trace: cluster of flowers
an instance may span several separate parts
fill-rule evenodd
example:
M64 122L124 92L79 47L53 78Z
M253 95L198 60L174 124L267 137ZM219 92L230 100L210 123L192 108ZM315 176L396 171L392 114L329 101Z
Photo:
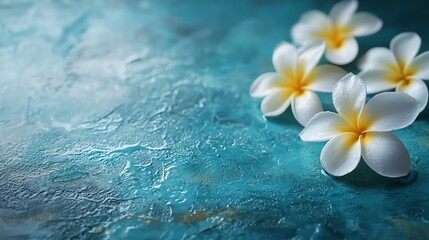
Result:
M369 35L379 31L382 26L382 21L371 13L363 12L356 12L358 5L357 0L345 0L336 4L328 15L316 10L306 12L292 30L292 38L299 48L287 42L281 43L274 51L272 60L276 72L264 73L255 80L250 89L250 96L255 97L262 97L261 110L265 116L279 116L291 105L294 117L304 128L300 135L302 141L328 141L321 153L320 159L323 167L331 175L342 176L354 170L362 157L368 166L381 175L389 177L399 177L408 175L410 170L410 158L407 150L400 140L388 132L409 126L426 106L428 99L428 90L422 79L429 79L429 51L416 56L422 40L416 33L401 33L392 39L390 49L379 47L369 50L357 65L361 71L358 75L348 74L342 68L332 65L317 66L323 54L329 62L340 65L349 63L357 57L358 45L354 37ZM338 113L323 111L321 102L316 92L331 92L334 106ZM376 93L396 88L396 92L384 92L376 95L365 104L367 93Z

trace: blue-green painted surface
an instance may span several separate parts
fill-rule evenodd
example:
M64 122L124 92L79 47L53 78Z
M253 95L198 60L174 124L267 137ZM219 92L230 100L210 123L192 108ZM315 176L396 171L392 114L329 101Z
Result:
M324 143L303 143L297 137L302 128L294 119L289 111L275 119L264 119L259 109L260 100L249 98L248 90L251 83L261 73L272 70L271 55L276 43L290 39L290 28L304 11L316 8L327 12L336 1L227 0L79 1L53 1L0 0L0 239L159 239L366 239L429 238L429 109L425 110L413 125L395 133L409 149L413 169L418 175L417 180L410 184L377 176L363 164L349 176L334 179L322 174L319 155ZM424 1L362 1L359 9L373 12L384 20L385 25L379 33L359 39L361 55L371 47L388 45L392 37L403 31L417 31L423 39L422 50L429 50L428 7ZM329 93L322 96L326 109L332 109ZM354 62L344 67L349 71L356 71Z

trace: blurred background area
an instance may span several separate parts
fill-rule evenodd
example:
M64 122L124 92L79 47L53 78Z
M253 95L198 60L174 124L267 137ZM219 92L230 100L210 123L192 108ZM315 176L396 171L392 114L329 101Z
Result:
M250 85L262 72L273 71L271 60L273 50L280 41L291 41L290 30L304 12L315 8L327 13L337 1L302 0L160 0L146 1L0 0L0 239L123 239L254 239L287 238L306 239L429 238L429 205L428 198L429 165L427 161L429 142L428 107L420 116L414 125L395 133L410 150L413 170L420 176L410 185L376 176L364 164L349 176L334 180L322 174L319 156L323 143L303 143L297 137L302 128L294 119L290 110L280 117L268 120L262 116L259 107L260 101L248 95ZM369 11L382 19L385 25L378 33L358 39L360 49L357 59L343 68L357 74L356 63L368 49L378 46L388 47L391 39L400 32L415 31L423 38L420 52L429 50L428 1L368 1L359 1L359 11ZM322 99L326 109L332 109L329 94L323 94Z

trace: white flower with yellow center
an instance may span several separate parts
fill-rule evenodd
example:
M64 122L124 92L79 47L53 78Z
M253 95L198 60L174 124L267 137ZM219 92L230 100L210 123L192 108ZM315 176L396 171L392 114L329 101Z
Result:
M354 60L358 52L358 44L355 37L366 36L374 33L380 30L382 26L382 21L373 14L365 12L356 12L358 5L357 0L347 0L336 3L328 15L320 11L313 10L303 14L299 22L292 27L292 35L293 39L296 43L303 44L310 41L318 40L322 40L326 42L326 58L331 62L337 64L347 64Z
M322 150L320 158L324 169L330 174L336 176L343 176L356 168L362 156L367 165L380 175L391 177L397 177L406 176L410 169L410 157L404 145L393 135L389 131L400 129L408 126L415 120L419 112L417 102L407 94L396 92L387 92L376 95L365 105L366 95L366 86L359 76L349 74L338 82L334 88L332 97L335 108L338 113L322 112L314 116L300 134L301 140L317 142L329 140Z
M407 33L402 33L393 38L390 44L390 49L379 47L371 49L363 58L360 63L359 68L363 71L359 74L366 83L368 93L374 93L394 89L399 92L404 92L416 99L419 104L420 112L426 107L428 99L428 89L422 79L429 80L429 50L415 57L420 48L421 40L418 34L411 32Z
M293 114L295 118L301 125L305 126L310 119L317 113L323 110L322 105L318 96L314 91L325 92L331 92L333 87L338 80L346 74L344 70L336 66L328 65L316 66L320 60L325 48L325 44L319 41L309 45L305 45L298 49L286 42L280 44L274 51L272 59L276 72L265 73L258 77L253 83L250 89L250 95L253 97L264 97L260 107L265 116L277 116L281 114L291 105Z

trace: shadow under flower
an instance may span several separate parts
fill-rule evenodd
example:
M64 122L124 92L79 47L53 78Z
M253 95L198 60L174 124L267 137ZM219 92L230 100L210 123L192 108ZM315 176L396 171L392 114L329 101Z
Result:
M414 170L410 171L409 175L402 177L396 178L392 178L386 177L379 175L371 169L368 166L365 161L361 160L356 169L350 173L344 176L338 177L332 176L324 172L324 176L325 175L333 179L334 181L341 182L353 187L368 188L395 188L404 187L408 185L412 184L416 181L418 176L418 172Z
M277 125L288 126L301 127L301 126L297 121L294 116L292 112L291 107L289 107L285 112L278 116L274 117L267 117L267 120Z

